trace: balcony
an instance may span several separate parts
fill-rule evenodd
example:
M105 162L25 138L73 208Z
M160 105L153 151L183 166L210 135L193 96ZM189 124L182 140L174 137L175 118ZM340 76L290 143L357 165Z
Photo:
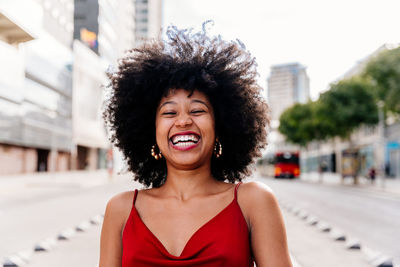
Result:
M11 45L17 45L22 42L26 42L34 39L32 35L31 35L21 27L14 22L10 19L3 13L2 13L0 9L0 40L1 40Z

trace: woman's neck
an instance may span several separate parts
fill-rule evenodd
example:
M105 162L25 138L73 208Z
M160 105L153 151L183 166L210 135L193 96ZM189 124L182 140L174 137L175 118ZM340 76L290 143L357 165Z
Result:
M167 172L167 178L165 184L160 188L165 194L173 195L179 199L183 201L187 200L195 196L202 195L206 194L211 192L214 187L215 190L215 185L219 183L218 181L214 179L211 173L211 168L204 166L197 169L187 170L177 169L170 167Z

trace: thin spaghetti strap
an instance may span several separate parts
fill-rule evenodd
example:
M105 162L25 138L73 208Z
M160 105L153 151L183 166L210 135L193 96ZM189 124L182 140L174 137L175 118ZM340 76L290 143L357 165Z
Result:
M237 192L238 188L240 185L241 183L242 185L242 182L238 182L240 183L236 184L234 194L234 198L237 202Z
M133 207L135 204L138 192L138 189L135 189L135 191L133 201Z

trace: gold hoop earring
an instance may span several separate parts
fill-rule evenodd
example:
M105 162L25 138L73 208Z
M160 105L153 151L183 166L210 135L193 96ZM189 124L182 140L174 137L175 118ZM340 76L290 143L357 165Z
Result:
M216 139L214 147L214 155L217 157L215 158L219 158L222 154L222 146L220 142L219 143L218 139Z
M162 154L158 147L157 148L159 152L157 153L155 152L157 144L156 146L156 144L152 146L151 151L151 156L152 156L157 160L162 158Z

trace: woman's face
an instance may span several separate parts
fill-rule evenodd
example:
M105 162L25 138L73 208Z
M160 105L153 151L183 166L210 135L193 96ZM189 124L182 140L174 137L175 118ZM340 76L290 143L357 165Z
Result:
M193 169L205 164L209 164L212 156L215 139L215 122L213 109L206 95L198 91L194 91L190 96L190 92L180 89L173 89L167 96L162 98L157 109L156 118L156 142L167 163L179 169Z

